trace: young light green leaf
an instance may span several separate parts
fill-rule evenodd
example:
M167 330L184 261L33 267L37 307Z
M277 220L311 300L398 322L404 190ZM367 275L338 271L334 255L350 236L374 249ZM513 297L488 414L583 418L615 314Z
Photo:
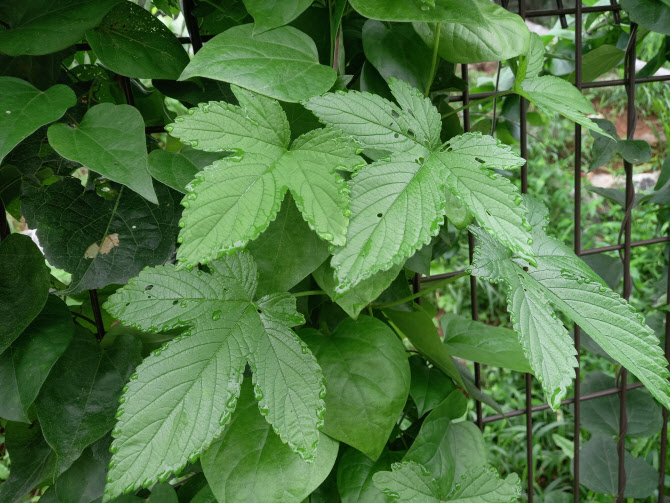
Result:
M147 167L147 155L144 128L144 120L137 109L128 105L115 105L108 103L102 103L89 109L79 126L73 128L65 124L56 124L49 127L48 136L51 146L65 158L80 162L92 170L114 181L125 185L154 204L158 202Z
M253 501L301 501L319 486L331 471L337 457L339 443L320 433L313 463L306 463L280 440L258 411L251 382L247 378L242 384L238 405L228 426L220 437L203 454L201 461L209 486L219 502L246 503Z
M14 77L0 77L0 94L3 98L0 113L0 162L19 143L30 135L40 127L61 118L67 109L75 105L76 97L73 91L66 86L61 84L55 85L43 92L39 90L30 83ZM0 31L1 36L8 31Z
M502 479L494 468L473 471L463 475L456 483L454 487L447 496L446 501L457 503L506 503L517 501L521 494L521 487L519 478L517 474L513 473Z
M42 310L48 298L50 285L49 281L50 275L43 256L36 244L27 236L16 234L12 234L0 242L0 354L6 350Z
M440 146L441 119L437 110L428 99L422 96L420 92L404 82L396 79L389 79L389 85L394 97L401 107L377 95L352 91L345 93L329 93L322 96L310 98L304 102L304 106L311 111L324 123L332 126L355 138L366 148L406 154L415 158L424 157Z
M551 117L557 113L591 130L606 136L610 136L585 115L595 114L592 103L578 90L567 81L554 76L543 76L526 80L520 84L515 84L513 90L533 103L543 112Z
M157 185L156 196L160 205L156 206L129 190L118 190L113 200L103 199L92 191L86 191L78 179L68 177L44 187L26 186L22 199L22 211L31 228L35 229L49 263L72 274L72 280L64 292L73 293L90 289L101 288L113 283L122 284L140 272L144 267L161 264L171 258L174 252L180 214L177 193L162 185Z
M244 0L244 4L248 12L254 19L254 28L253 33L258 34L287 24L296 18L312 4L312 0L284 0L280 1L254 0Z
M251 23L233 27L214 37L194 57L182 73L179 80L184 80L196 76L204 77L225 81L264 95L284 101L295 102L320 94L328 90L336 80L336 73L332 68L319 64L317 49L312 39L304 33L290 26L284 26L258 34L254 34L254 27Z
M407 400L410 381L410 372L404 347L390 328L378 319L362 316L358 320L344 319L329 337L313 329L302 330L299 334L311 349L323 371L326 382L326 413L324 419L324 433L356 448L373 460L380 456Z
M296 139L287 151L290 132L285 114L277 102L233 87L242 106L233 106L223 103L204 105L170 127L171 134L180 137L199 136L201 140L191 140L191 145L208 150L243 150L243 154L224 158L198 173L188 188L189 192L182 204L186 207L180 237L183 244L178 251L178 259L187 266L202 263L244 246L262 232L276 216L286 191L290 190L304 218L320 237L335 244L344 243L349 211L349 189L339 171L352 171L365 163L357 154L357 144L331 128L313 130ZM212 131L206 135L195 132L202 129Z
M287 294L275 294L253 301L257 285L256 268L249 253L243 252L209 263L210 272L178 270L172 265L146 269L108 300L104 307L124 322L145 330L159 331L177 327L190 327L190 332L174 339L144 361L130 382L117 415L119 419L112 448L115 453L106 494L107 501L133 487L148 486L181 470L189 459L193 460L219 436L236 405L245 364L249 363L253 371L258 408L290 447L306 460L314 459L319 438L317 428L323 415L323 377L314 357L290 328L304 321L295 311L295 299Z
M440 169L435 169L433 164L416 162L412 157L399 155L388 161L378 161L359 171L351 181L351 211L352 215L346 237L346 243L335 251L331 263L335 269L338 282L337 291L343 293L379 272L389 270L394 266L402 263L417 250L427 243L438 233L444 218L444 172Z
M545 45L543 39L536 33L531 33L530 37L528 54L525 56L527 61L527 66L525 75L525 79L531 79L537 77L542 71L544 67Z
M543 234L539 222L546 218L547 210L538 202L527 196L526 201L530 211L529 219L534 224L534 236L537 267L524 271L520 265L510 260L505 249L476 229L480 243L473 266L473 273L496 280L503 280L513 286L508 295L508 308L515 316L515 330L521 334L522 340L535 334L552 333L553 344L560 344L552 354L545 352L544 359L558 359L560 354L572 366L573 347L559 321L547 306L548 301L577 323L611 356L639 378L662 405L670 404L670 385L667 364L654 332L644 324L644 318L615 293L605 286L601 279L559 241ZM567 383L572 376L572 369L568 370L563 362L561 382ZM528 303L535 305L525 316L519 317L521 307ZM539 370L533 361L532 355L527 355L538 378ZM539 317L531 324L532 316Z
M381 471L374 474L373 480L376 487L390 497L397 501L404 503L416 502L417 503L442 503L442 494L436 482L426 469L421 465L413 461L397 463L392 464L392 471Z
M520 372L532 372L531 368L515 333L507 328L490 326L480 322L471 320L454 314L446 313L440 317L440 323L444 337L444 343L450 355L468 360L489 365L511 369Z
M23 54L38 55L50 54L69 47L82 39L85 31L96 26L110 9L122 0L60 0L56 2L49 0L32 0L28 2L12 3L11 7L3 8L3 20L10 26L0 32L0 52L14 56Z
M98 26L86 32L86 38L95 54L103 65L118 74L130 77L149 79L177 79L189 61L188 55L179 41L166 25L144 8L131 2L121 2L109 11Z
M542 386L547 401L553 409L557 411L566 395L574 374L574 369L578 364L575 356L576 352L571 337L548 303L543 288L510 259L507 250L480 229L470 227L478 242L471 271L473 275L495 282L504 281L507 286L506 294L508 309L514 329L517 333L527 359L535 375Z
M65 303L56 296L50 295L40 313L20 336L0 356L0 387L3 391L3 399L0 404L0 416L9 420L29 422L29 409L39 392L50 370L66 349L74 334L74 326L70 312Z
M493 2L486 0L474 0L468 3L468 10L472 17L478 21L465 24L444 22L440 25L439 44L438 54L448 61L455 63L475 63L491 61L502 61L528 52L530 33L522 18ZM433 48L434 34L434 24L424 23L414 23L414 27L429 47Z
M123 385L141 359L141 342L133 336L118 337L110 349L103 351L93 334L78 326L72 341L50 372L35 402L36 411L45 437L59 457L58 467L67 467L78 458L86 447L101 438L114 425L114 415Z

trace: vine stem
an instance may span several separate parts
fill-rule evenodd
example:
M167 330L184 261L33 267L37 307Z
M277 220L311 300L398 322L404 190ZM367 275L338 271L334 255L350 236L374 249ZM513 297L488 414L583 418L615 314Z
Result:
M443 119L464 110L469 108L474 105L475 105L494 99L511 94L513 94L513 91L509 90L507 91L503 91L492 95L486 98L483 98L478 100L472 101L468 104L453 110L442 115Z
M436 72L439 44L439 40L441 27L441 23L437 22L435 28L435 33L433 43L433 51L431 68L429 78L424 94L424 96L428 97Z
M372 304L374 308L379 310L403 304L430 293L455 280L468 275L464 272L457 275L438 281L416 293L395 301L376 305Z
M310 291L306 291L291 293L295 297L312 296L321 295L327 295L326 291L320 290L308 290Z

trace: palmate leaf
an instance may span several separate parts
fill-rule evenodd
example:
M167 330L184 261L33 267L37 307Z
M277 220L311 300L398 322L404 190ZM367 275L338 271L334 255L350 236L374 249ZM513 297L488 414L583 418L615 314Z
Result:
M211 103L192 110L191 114L180 118L168 128L172 135L190 142L193 147L209 151L237 151L237 155L221 159L197 174L183 203L185 208L180 239L182 244L176 257L187 266L203 263L244 246L262 232L276 216L286 191L290 190L298 208L309 225L322 238L334 244L343 244L348 223L349 207L348 187L339 171L353 171L366 163L357 154L358 146L354 141L343 137L334 129L317 129L298 137L288 150L290 130L286 116L278 102L232 86L241 106L224 103Z
M319 119L353 137L369 150L392 152L390 158L382 159L356 172L349 183L351 190L351 218L346 237L346 243L335 250L331 264L336 269L337 293L343 293L380 271L384 271L402 263L437 234L446 214L445 186L476 217L483 227L525 260L534 264L529 223L526 218L527 209L518 190L509 180L494 173L490 168L511 169L521 166L525 161L492 138L474 134L466 134L453 138L440 149L440 116L435 107L416 90L400 80L390 80L390 88L400 107L380 97L367 93L333 93L307 100L304 105L316 114Z
M508 310L532 368L542 384L548 401L553 408L558 408L573 375L572 367L576 366L574 347L566 330L551 309L549 302L581 326L605 351L638 377L652 394L664 405L670 404L670 386L666 362L653 330L644 324L644 318L614 292L605 286L594 272L559 241L546 235L540 222L546 219L547 212L537 200L525 197L530 210L529 219L532 224L537 266L524 271L523 264L511 259L507 251L486 234L473 228L479 241L472 268L472 274L494 281L505 281L508 286Z
M147 269L112 296L105 305L106 309L124 322L145 330L157 331L178 327L190 327L190 332L173 340L145 360L131 379L122 401L112 450L114 454L105 497L109 500L124 492L165 479L192 461L219 436L235 408L246 362L252 369L259 409L287 444L304 459L311 460L315 456L324 409L323 397L325 392L321 371L309 349L289 327L303 323L302 316L295 312L295 299L287 294L275 293L254 301L257 282L255 265L249 253L241 252L210 264L210 272L178 270L172 265Z

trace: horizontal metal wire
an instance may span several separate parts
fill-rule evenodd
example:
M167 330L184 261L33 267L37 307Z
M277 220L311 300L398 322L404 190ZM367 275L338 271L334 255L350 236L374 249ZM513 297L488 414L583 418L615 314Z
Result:
M488 416L483 418L483 423L490 423L509 418L521 416L527 413L527 409L519 409L503 414L499 414ZM581 402L607 396L613 395L621 392L621 388L616 387L588 394L582 395L579 398L580 403ZM537 405L530 408L531 413L549 409L551 407L547 404L543 404L541 405ZM645 386L640 382L639 382L626 385L626 390L631 390ZM575 397L561 401L561 406L575 403Z
M557 8L555 9L527 10L525 13L525 18L530 18L567 15L568 14L576 14L576 8ZM584 13L611 12L617 12L622 9L620 5L617 4L611 5L593 6L586 6L582 7L581 12Z

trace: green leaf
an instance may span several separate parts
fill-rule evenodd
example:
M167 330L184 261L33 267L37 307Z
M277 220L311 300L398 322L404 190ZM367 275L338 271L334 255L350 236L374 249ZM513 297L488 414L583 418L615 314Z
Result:
M528 52L530 32L521 17L494 3L487 0L474 0L468 3L468 13L475 22L465 23L456 23L442 22L440 28L438 54L448 61L455 63L474 63L506 60ZM414 27L429 47L433 48L434 36L434 25L426 23L414 23Z
M648 437L657 433L662 428L662 418L661 409L659 405L645 389L636 389L628 391L626 399L626 408L628 424L626 435L632 437ZM614 436L619 435L620 403L619 396L615 394L583 402L581 409L581 426L593 433ZM592 372L587 375L582 383L581 391L584 395L616 387L615 379L600 372Z
M81 40L85 32L98 24L109 10L122 0L61 0L57 2L50 0L33 0L25 2L4 4L0 9L0 17L9 25L9 29L0 31L0 52L14 56L22 54L41 55L60 51Z
M539 222L546 218L547 211L537 200L527 197L526 202L529 207L529 219L533 225L537 267L523 271L522 265L512 261L505 250L482 232L473 228L480 242L475 254L472 273L495 281L504 280L508 285L508 307L535 374L541 381L551 379L553 385L543 384L549 403L556 408L573 374L572 369L576 364L572 342L565 329L548 305L552 304L578 324L611 356L639 378L653 395L664 405L670 404L670 385L668 379L667 363L653 331L644 324L644 317L605 285L595 272L579 259L560 241L545 235Z
M366 58L387 82L392 77L406 82L416 89L425 89L431 78L431 69L432 57L431 52L427 50L421 39L409 24L396 24L388 26L381 22L374 20L367 20L362 29L362 40Z
M425 364L424 360L421 356L415 355L409 358L411 373L410 395L417 408L417 413L418 417L422 417L425 413L433 409L443 401L455 388L452 380L436 367L430 367Z
M51 370L35 402L36 411L46 439L59 457L58 465L67 467L78 458L86 447L102 437L114 425L114 416L122 387L140 360L141 342L133 336L119 337L112 348L104 352L94 336L80 326L75 332L73 340Z
M652 156L652 151L650 145L644 140L622 140L618 142L618 151L624 159L632 164L637 165L648 162Z
M225 158L204 169L188 187L190 192L182 204L186 207L180 237L183 243L178 252L177 258L186 265L206 263L213 258L242 247L261 233L276 216L287 189L291 192L299 209L311 228L322 238L335 244L343 244L348 221L349 208L348 187L339 171L354 170L365 163L357 154L357 144L352 140L341 137L339 132L330 128L313 130L297 138L287 152L290 133L286 117L278 102L233 87L242 106L234 106L223 103L210 103L169 127L171 134L180 138L195 136L201 139L191 141L192 145L205 150L243 150L242 154Z
M582 82L591 82L595 80L600 76L617 67L623 60L625 52L613 45L608 44L604 44L585 54L582 58ZM575 71L568 78L568 82L575 83Z
M414 442L402 460L415 462L428 469L435 479L441 494L445 494L451 489L455 471L455 457L452 453L450 442L451 438L450 429L452 425L452 420L460 418L465 412L467 408L467 400L461 391L455 390L426 417Z
M209 484L218 501L225 501L231 503L257 501L296 502L302 500L318 487L331 471L336 459L339 443L321 433L313 462L306 463L286 446L273 431L271 427L258 412L254 398L250 380L246 379L243 383L238 406L229 425L220 437L202 456L202 465Z
M614 439L607 437L595 435L580 449L580 468L579 473L580 483L590 490L600 493L614 495L618 494L618 468L617 463L611 461L617 459L617 447ZM658 483L658 471L642 458L636 458L630 453L625 451L624 462L626 474L626 485L623 498L642 499L650 497L654 492Z
M397 156L389 161L378 161L359 171L351 181L351 217L344 246L337 248L330 264L335 268L338 285L336 289L339 293L344 293L380 271L385 271L401 264L416 251L429 242L438 232L444 218L444 173L429 163L421 164L406 156Z
M27 424L9 421L5 427L5 441L7 450L11 457L11 468L9 477L0 487L0 503L20 503L30 491L41 483L50 484L54 478L58 475L57 464L58 459L55 453L44 438L38 424Z
M98 196L94 191L86 191L78 179L65 178L46 187L26 186L22 201L22 211L31 228L35 229L46 256L51 264L72 274L72 281L65 292L70 293L103 287L110 284L122 284L140 272L145 266L162 264L171 257L174 251L180 213L176 193L161 184L157 186L158 207L150 203L143 198L128 190L116 192L114 199L108 200Z
M30 422L28 411L53 366L66 349L74 334L74 327L69 310L63 301L57 297L50 295L40 313L20 336L0 356L0 387L3 391L3 399L0 405L0 417L14 421Z
M459 503L507 503L511 501L516 501L521 495L521 489L519 477L515 472L502 479L494 468L488 468L490 469L478 470L463 475L446 498L447 501Z
M190 60L188 55L181 44L168 27L144 8L126 1L118 4L106 14L99 26L86 32L86 38L96 56L105 67L118 74L130 77L149 79L177 79Z
M543 40L537 33L531 33L530 37L528 54L526 56L527 62L527 66L525 75L525 79L531 79L537 77L542 71L544 67L545 45Z
M105 309L127 324L156 332L178 327L190 327L189 331L169 342L141 364L125 392L112 448L115 453L105 498L110 499L130 488L152 485L156 480L166 480L172 472L179 472L189 459L193 460L221 434L235 407L246 362L252 368L259 409L291 448L307 460L314 458L319 437L317 428L323 416L323 378L315 357L289 328L305 322L295 311L295 298L287 294L273 294L253 302L257 284L256 269L250 254L243 252L209 264L209 274L199 270L176 270L173 265L146 269L105 302Z
M595 114L592 103L578 90L568 82L555 76L543 76L526 80L519 85L515 84L513 90L536 105L539 110L552 117L557 113L591 130L606 136L610 136L585 115Z
M356 319L362 310L369 304L380 296L391 284L396 279L403 268L403 264L399 264L386 271L379 272L364 280L343 294L339 294L336 290L337 284L334 275L334 271L330 266L330 261L322 263L320 267L313 272L314 279L320 288L324 290L351 318Z
M329 257L328 245L323 241L311 230L294 203L292 195L288 195L284 200L281 208L276 218L260 236L249 244L248 250L253 255L259 271L259 280L258 291L259 295L280 291L287 291L296 285L321 265Z
M389 497L396 501L402 502L431 503L441 503L441 494L438 485L426 469L421 465L412 461L407 462L397 463L392 464L392 471L381 471L374 474L373 479L375 486Z
M296 18L311 5L313 0L283 0L279 2L268 2L264 0L244 0L244 4L248 12L254 19L254 28L253 33L258 34L287 24Z
M410 382L410 372L404 347L390 328L382 322L374 318L363 316L356 321L345 318L331 335L326 336L313 329L302 330L299 334L311 349L323 371L326 382L326 413L324 419L324 433L359 450L375 461L380 456L407 400Z
M463 9L463 4L458 0L437 0L433 2L398 0L350 0L351 6L363 16L368 18L389 21L399 21L403 22L416 21L451 23L458 23L466 25L480 25L485 23L479 11L473 8Z
M44 257L35 243L27 236L16 234L12 234L0 242L0 353L4 352L27 327L42 310L48 298L50 273L45 263Z
M389 86L400 107L377 95L353 91L338 93L330 93L306 100L303 105L311 111L324 123L332 126L355 138L366 148L406 154L414 158L425 157L440 146L441 117L436 108L418 91L405 82L395 79L389 79Z
M424 310L411 312L387 309L382 312L400 333L405 336L418 351L427 359L448 376L452 378L456 384L463 386L461 377L445 347L442 342L431 317Z
M53 484L40 498L41 503L90 503L102 497L108 465L111 455L109 449L111 437L107 435L88 447L87 447L79 458L69 468L56 478Z
M627 11L631 22L634 22L652 31L670 36L670 6L666 0L622 0L621 4L623 9Z
M184 194L187 193L187 185L195 178L196 174L207 166L224 157L224 153L206 152L194 149L186 145L180 152L170 152L163 150L155 150L149 153L148 158L148 170L152 177L171 188Z
M451 457L454 461L454 470L453 479L455 483L459 483L466 474L479 471L487 465L487 454L489 447L485 442L482 433L474 423L469 421L451 422L446 432L447 439L445 441L449 447ZM469 396L474 397L472 393L468 391ZM467 452L467 456L462 454Z
M3 97L3 103L0 112L0 162L17 145L40 127L61 118L67 109L75 105L76 99L74 92L65 85L59 84L51 87L43 92L27 82L13 77L0 77L0 93ZM0 36L7 32L0 31Z
M338 461L337 478L337 489L342 503L388 503L388 498L384 493L375 487L372 480L375 473L385 470L390 470L391 464L400 460L403 452L384 450L377 460L373 461L358 450L351 448L347 448Z
M593 138L592 153L592 158L588 169L593 170L601 166L606 165L611 161L613 156L618 151L618 144L620 140L613 122L603 119L595 119L594 121L602 129L607 132L609 136L604 136L596 132L590 132Z
M144 122L140 113L136 108L126 105L114 105L104 102L89 109L79 126L73 128L65 124L56 124L49 127L48 136L51 145L62 157L82 163L90 169L113 181L123 184L155 204L158 202L147 167L147 156L144 129Z
M515 333L507 328L490 326L480 322L467 319L457 315L446 313L440 317L440 323L444 337L444 343L450 355L468 360L493 366L507 368L520 372L531 372L531 368Z
M152 488L150 497L148 499L149 503L179 503L176 491L169 483L165 482L156 485Z
M336 80L336 73L332 68L319 64L317 49L312 39L301 31L289 26L284 26L258 34L253 34L254 28L250 23L231 28L213 38L194 57L182 73L179 80L184 80L196 76L204 77L225 81L264 95L284 101L295 102L320 94L328 90Z

